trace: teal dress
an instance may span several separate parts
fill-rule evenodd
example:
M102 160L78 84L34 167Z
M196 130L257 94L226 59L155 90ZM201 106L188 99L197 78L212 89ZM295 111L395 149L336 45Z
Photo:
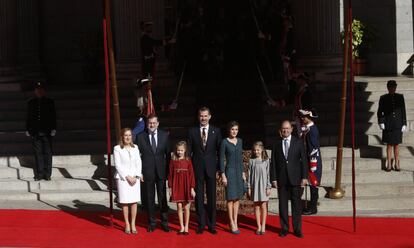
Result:
M227 179L226 196L226 200L237 200L242 198L245 192L244 190L243 169L243 149L242 140L239 138L237 138L237 144L230 143L227 138L222 140L221 144L220 153L220 171L225 173Z

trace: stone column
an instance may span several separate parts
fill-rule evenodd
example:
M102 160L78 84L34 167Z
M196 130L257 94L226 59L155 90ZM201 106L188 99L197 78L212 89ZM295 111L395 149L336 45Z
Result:
M17 62L17 37L18 39L17 30L17 19L16 15L17 11L16 7L17 3L15 0L0 0L0 62L0 66L15 66Z
M113 2L113 23L116 57L118 63L131 62L139 62L141 57L140 46L140 39L141 35L140 26L140 22L145 20L154 22L153 31L153 36L156 38L163 38L164 32L164 0L142 0L138 1L134 0L118 0Z
M397 73L400 74L406 70L408 66L407 62L414 53L414 46L413 23L413 4L412 0L395 0L396 8L396 35L395 40L396 38L397 69ZM411 68L408 70L412 73Z
M341 0L293 0L292 2L293 14L295 18L294 27L297 52L300 59L299 64L305 67L310 66L318 68L318 64L321 66L340 66L342 53L340 33L341 29Z
M22 64L24 65L31 64L29 65L38 64L39 60L39 11L38 0L15 0L17 3L17 12L18 38L18 59L21 65Z

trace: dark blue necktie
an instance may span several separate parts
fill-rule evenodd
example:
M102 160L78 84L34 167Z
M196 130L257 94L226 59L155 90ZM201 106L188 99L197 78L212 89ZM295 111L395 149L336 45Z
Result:
M156 143L155 136L155 132L152 132L150 133L151 137L151 146L154 153L155 153L157 145Z

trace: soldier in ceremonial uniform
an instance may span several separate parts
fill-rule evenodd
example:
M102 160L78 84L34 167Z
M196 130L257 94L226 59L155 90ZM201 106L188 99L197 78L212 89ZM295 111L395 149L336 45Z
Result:
M398 146L402 141L402 134L406 129L407 122L406 117L405 103L403 95L396 93L397 83L393 80L389 80L387 84L389 94L385 94L380 97L378 110L377 115L378 119L378 123L382 132L382 142L387 143L387 161L386 169L387 173L393 169L396 171L400 171L399 149ZM394 166L392 163L392 149L394 152Z
M27 109L26 130L26 135L31 137L36 163L34 179L37 181L42 179L49 180L51 179L52 167L52 138L56 133L56 116L54 100L51 99L45 96L45 89L41 83L37 83L35 90L35 97L28 101Z
M314 119L318 117L315 110L308 110L301 109L299 112L301 119L302 126L300 135L303 139L305 144L305 150L307 155L309 167L309 183L311 196L310 198L310 202L301 214L306 215L311 215L317 213L317 206L319 197L318 190L318 186L320 185L322 173L322 161L320 149L319 135L319 131L317 127L314 122Z

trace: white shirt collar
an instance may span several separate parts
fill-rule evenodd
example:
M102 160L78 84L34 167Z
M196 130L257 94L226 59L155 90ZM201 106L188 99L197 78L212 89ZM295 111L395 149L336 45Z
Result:
M283 140L287 140L290 144L292 135L290 135L286 138L283 138Z
M200 130L202 131L204 127L206 131L207 133L209 129L209 125L203 127L203 126L200 125Z

